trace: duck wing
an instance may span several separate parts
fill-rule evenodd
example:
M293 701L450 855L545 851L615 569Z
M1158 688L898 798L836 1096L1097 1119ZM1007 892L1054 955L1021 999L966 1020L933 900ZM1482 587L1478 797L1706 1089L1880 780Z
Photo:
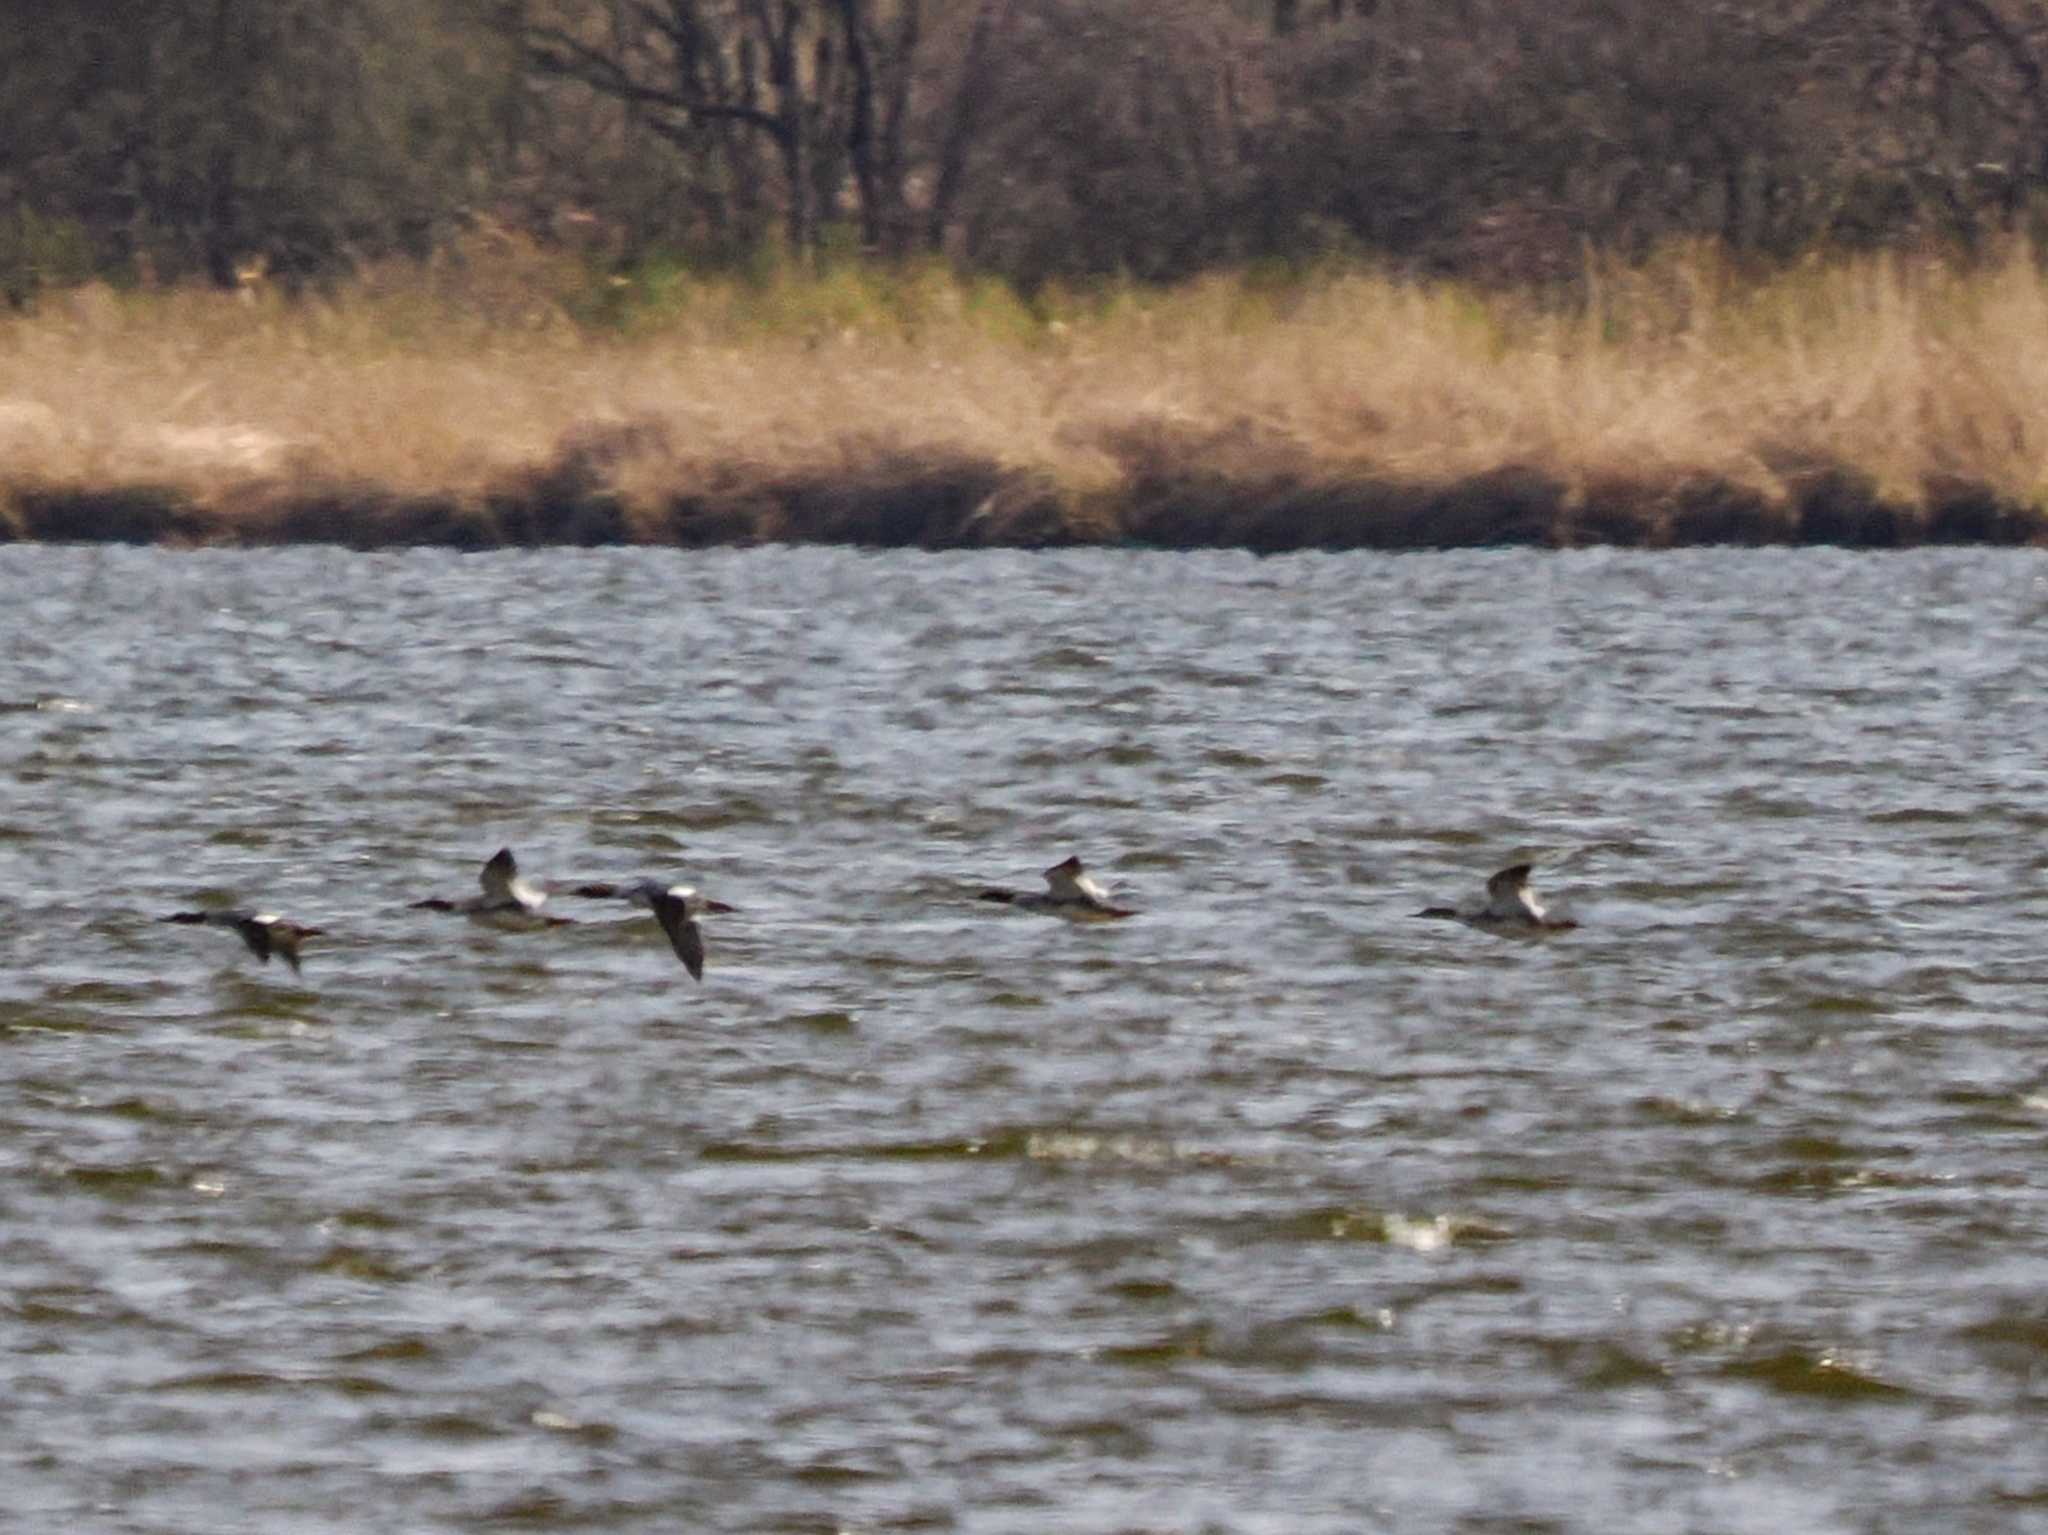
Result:
M1488 895L1493 898L1510 897L1527 887L1533 874L1533 864L1525 862L1501 870L1490 877L1486 885Z
M272 924L276 919L267 916L236 913L229 916L233 928L254 956L264 963L269 963L275 947ZM294 971L298 968L295 958L291 961Z
M693 979L701 982L705 958L705 950L700 928L689 915L686 896L666 891L653 896L652 908L678 957Z
M1490 877L1485 885L1490 905L1518 904L1522 893L1527 890L1533 871L1533 863L1521 863L1501 870Z
M494 903L517 903L513 887L519 875L515 857L509 848L502 848L483 865L479 875L479 884L487 900Z
M1052 895L1063 900L1076 899L1107 903L1108 893L1104 886L1086 874L1084 866L1078 856L1073 856L1043 872Z

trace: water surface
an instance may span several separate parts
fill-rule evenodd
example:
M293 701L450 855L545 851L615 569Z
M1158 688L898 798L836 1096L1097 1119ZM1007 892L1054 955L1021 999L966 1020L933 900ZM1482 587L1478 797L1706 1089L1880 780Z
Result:
M2048 928L2048 557L2023 551L1318 555L567 551L491 555L0 548L0 1500L23 1529L1145 1531L1994 1529L2048 1518ZM508 842L535 875L689 878L744 911L709 923L710 971L693 986L643 914L562 904L578 927L493 937L405 902L470 889L482 858ZM1409 918L1528 855L1580 932L1527 944ZM975 902L1078 850L1143 916L1079 930ZM326 925L299 981L219 935L129 917L238 900Z

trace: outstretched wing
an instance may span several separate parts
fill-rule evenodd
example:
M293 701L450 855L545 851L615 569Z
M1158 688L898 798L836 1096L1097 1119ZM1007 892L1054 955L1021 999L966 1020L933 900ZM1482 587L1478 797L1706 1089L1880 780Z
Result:
M493 902L510 902L514 899L512 887L518 873L516 861L510 848L502 848L482 866L479 876L479 883L487 899Z
M654 898L653 909L675 952L692 978L701 982L706 956L700 929L688 914L686 897L665 892Z
M1490 877L1486 886L1487 894L1491 903L1514 900L1529 885L1534 866L1529 863L1521 863L1502 870Z
M1078 856L1071 856L1060 863L1044 871L1044 876L1053 896L1064 899L1078 898L1097 900L1107 900L1107 893L1102 886L1085 874L1084 866Z
M259 916L237 915L232 919L234 928L251 952L262 962L268 963L273 953L273 935L269 920ZM288 956L294 970L298 968L295 956Z

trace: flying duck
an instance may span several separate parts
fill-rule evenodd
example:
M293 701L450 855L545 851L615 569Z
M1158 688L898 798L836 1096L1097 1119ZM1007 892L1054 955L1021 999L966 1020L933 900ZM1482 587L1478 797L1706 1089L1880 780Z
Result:
M543 914L541 909L549 896L546 886L520 878L515 857L509 848L502 848L483 865L479 875L480 894L457 901L435 897L411 903L413 909L460 913L479 921L507 927L533 927L571 924L571 919Z
M236 933L255 957L267 965L274 954L283 958L295 975L301 974L300 943L305 938L322 934L324 930L291 922L274 913L257 913L244 910L179 911L157 919L165 923L214 926L229 929Z
M987 889L981 892L979 899L1058 917L1074 922L1105 921L1131 917L1137 914L1134 910L1113 905L1105 888L1087 875L1079 856L1072 856L1042 872L1049 888L1046 892L1021 892L1004 889Z
M651 910L691 978L701 983L705 958L704 940L694 917L709 913L733 913L737 908L699 895L692 887L667 883L653 879L642 879L631 884L593 883L573 887L572 893L580 897L599 899L618 899Z
M1464 904L1458 907L1431 906L1415 914L1420 917L1454 920L1482 930L1500 933L1530 933L1573 929L1579 925L1573 919L1550 916L1534 895L1530 882L1534 865L1523 863L1500 870L1487 880L1485 902Z

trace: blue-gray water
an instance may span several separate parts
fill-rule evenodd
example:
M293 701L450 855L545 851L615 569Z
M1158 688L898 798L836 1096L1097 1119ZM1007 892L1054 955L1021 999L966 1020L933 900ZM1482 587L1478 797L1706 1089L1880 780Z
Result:
M728 1531L1999 1530L2048 1522L2048 556L1990 550L1302 556L619 551L476 556L12 547L0 558L0 1525L62 1531ZM508 842L536 876L690 878L743 912L709 921L706 983L692 985L645 914L557 900L581 925L495 938L404 903L471 890L480 860ZM1410 918L1524 853L1580 931L1529 944ZM1078 850L1142 916L1079 930L973 900ZM322 924L299 982L222 934L134 918L236 900Z

